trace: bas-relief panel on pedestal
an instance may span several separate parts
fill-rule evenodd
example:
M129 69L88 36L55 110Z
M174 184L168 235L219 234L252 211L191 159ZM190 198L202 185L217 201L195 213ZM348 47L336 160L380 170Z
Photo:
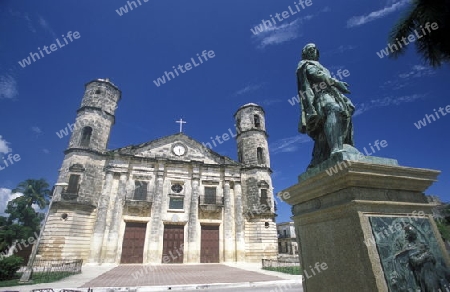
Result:
M446 265L440 248L437 241L431 225L429 219L416 217L379 217L371 216L369 219L374 237L365 242L368 246L375 244L379 255L389 291L394 292L417 292L419 291L428 292L450 291L450 271Z

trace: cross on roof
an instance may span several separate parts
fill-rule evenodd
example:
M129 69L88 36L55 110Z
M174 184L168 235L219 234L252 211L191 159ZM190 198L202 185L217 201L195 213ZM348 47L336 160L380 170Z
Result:
M180 124L180 134L182 131L182 125L188 122L182 120L182 119L181 117L179 121L177 121L175 122Z

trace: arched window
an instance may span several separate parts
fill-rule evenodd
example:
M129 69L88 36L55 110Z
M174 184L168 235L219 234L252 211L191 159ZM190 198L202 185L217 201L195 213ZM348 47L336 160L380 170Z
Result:
M258 115L254 115L254 124L256 128L260 128L261 124L260 126L260 116Z
M84 127L82 131L82 135L80 145L82 147L89 147L91 137L92 133L92 128L90 127Z
M257 149L257 163L260 164L265 164L265 161L263 152L263 148L259 147Z

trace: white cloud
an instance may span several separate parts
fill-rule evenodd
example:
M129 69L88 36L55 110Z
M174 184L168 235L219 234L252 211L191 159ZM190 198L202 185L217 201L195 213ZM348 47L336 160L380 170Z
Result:
M262 84L248 84L243 88L239 90L234 93L235 96L240 95L253 91L255 91L262 87Z
M421 65L415 65L410 67L412 68L406 72L403 72L393 77L389 80L383 83L380 87L387 90L396 90L416 84L415 78L421 78L431 76L437 73L436 71L429 67Z
M37 126L32 126L31 129L33 133L33 138L36 139L40 137L42 134L43 136L43 131Z
M299 145L305 143L310 142L312 141L310 137L306 135L302 134L298 133L300 134L290 137L281 139L274 142L270 145L270 151L274 154L282 152L294 152L298 149Z
M35 29L31 20L28 14L29 13L22 13L18 11L14 11L10 9L9 12L11 16L20 18L25 19L26 22L29 30L34 33L36 33L36 29Z
M46 31L49 33L56 39L57 37L53 30L48 23L43 17L39 15L38 22L41 27Z
M374 108L383 107L392 105L396 105L397 106L403 103L412 102L418 99L424 98L427 94L411 94L413 95L399 96L401 97L390 96L383 98L370 100L369 102L361 103L356 105L356 110L353 116L355 117L356 116L360 115L365 112Z
M18 95L17 84L16 80L11 76L7 74L5 75L0 75L0 99L3 98L13 99L14 98Z
M357 48L357 46L351 45L341 45L335 49L323 52L320 53L321 56L330 56L336 54L341 54L347 51L352 50Z
M253 36L257 39L258 44L258 48L264 48L269 45L275 45L283 43L287 41L295 39L302 36L302 33L300 32L302 20L303 19L299 18L291 22L283 24L279 26L273 26Z
M276 103L282 102L282 100L278 99L265 99L263 100L259 101L256 103L262 105L266 106L269 106Z
M50 152L47 148L43 148L42 150L45 154L49 154Z
M400 1L390 4L379 10L375 11L372 12L367 15L359 16L355 16L351 18L347 21L347 27L350 28L366 24L367 23L386 16L398 10L404 6L406 4L410 2L410 0L400 0Z
M301 31L301 26L304 22L309 21L317 16L322 13L326 13L332 10L327 6L317 13L313 15L306 15L302 17L296 19L288 23L284 22L283 24L279 22L274 25L268 28L264 24L260 23L252 28L253 37L258 43L257 47L262 49L269 45L274 45L281 44L285 42L299 38L303 35ZM255 28L259 27L262 31Z
M8 143L9 145L10 143L3 139L1 135L0 136L0 153L6 154L12 151L12 149L8 147Z
M9 215L4 213L4 212L6 209L7 203L12 200L22 195L21 193L16 193L12 194L12 189L0 188L0 216L5 216Z
M398 78L404 79L417 78L426 76L433 75L437 72L430 67L426 67L422 65L414 65L409 72L399 74Z
M41 129L39 127L35 126L34 126L30 128L32 129L31 130L37 134L42 134L43 133Z

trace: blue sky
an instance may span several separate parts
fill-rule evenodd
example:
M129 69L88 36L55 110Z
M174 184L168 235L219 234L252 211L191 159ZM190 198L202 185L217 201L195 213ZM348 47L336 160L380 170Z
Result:
M275 193L295 183L310 161L313 143L308 137L297 132L299 106L288 101L297 94L295 72L303 46L313 41L320 49L321 61L330 71L347 70L351 74L343 79L350 84L350 97L358 109L354 117L355 146L361 151L377 140L386 140L389 145L373 155L397 159L400 165L441 170L438 180L426 193L437 195L444 201L450 201L449 129L450 116L443 116L419 129L413 124L450 104L448 84L450 71L448 65L436 70L428 67L415 52L414 44L408 45L407 54L396 60L378 57L377 52L386 48L388 33L395 22L408 9L409 1L313 1L298 10L293 1L241 0L219 1L198 0L194 1L136 1L136 7L120 16L116 10L128 5L126 1L55 1L17 1L7 0L0 3L0 158L16 154L21 158L6 168L1 158L0 183L0 213L10 196L10 190L27 178L44 178L54 185L70 137L59 138L56 133L74 121L83 93L85 83L97 78L110 78L123 92L109 144L110 149L149 141L178 132L179 127L174 120L185 119L184 132L201 143L234 129L233 115L240 106L250 102L258 103L265 108ZM174 67L188 62L204 51L214 51L214 57L158 87L152 82ZM236 142L230 139L212 149L236 160ZM277 222L289 221L290 207L283 202L279 207ZM45 56L22 67L18 62L38 51L38 46ZM251 30L269 19L274 18L270 27L255 35ZM45 54L42 47L56 44L57 38L63 46L55 46ZM78 32L78 38L62 38L69 33ZM277 19L275 14L284 12L285 18Z

